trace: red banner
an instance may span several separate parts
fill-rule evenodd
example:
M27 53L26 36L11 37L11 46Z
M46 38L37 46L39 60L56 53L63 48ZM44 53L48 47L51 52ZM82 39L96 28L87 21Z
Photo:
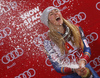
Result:
M97 73L100 77L100 47L99 49L100 41L100 26L100 1L98 0L83 0L85 1L79 0L3 0L1 1L0 2L0 47L0 77L3 78L48 78L61 78L61 74L56 72L53 68L49 60L46 55L43 51L43 40L47 37L48 27L42 24L40 20L40 17L44 9L48 7L49 6L53 6L59 8L64 18L70 21L71 23L80 25L84 31L86 38L91 49L91 51L92 55L89 63Z

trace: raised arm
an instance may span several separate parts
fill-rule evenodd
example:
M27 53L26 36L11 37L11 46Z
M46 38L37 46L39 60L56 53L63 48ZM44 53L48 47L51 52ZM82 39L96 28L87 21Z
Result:
M87 64L91 55L91 51L86 39L83 31L81 27L79 25L79 29L81 36L84 46L83 50L84 56L83 58L86 62Z

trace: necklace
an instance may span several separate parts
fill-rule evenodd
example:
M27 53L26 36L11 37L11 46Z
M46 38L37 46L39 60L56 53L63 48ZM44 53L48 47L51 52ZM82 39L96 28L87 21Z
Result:
M65 41L69 41L69 40L71 36L71 32L68 26L64 26L66 27L66 30L64 34L63 35L64 40L65 38Z

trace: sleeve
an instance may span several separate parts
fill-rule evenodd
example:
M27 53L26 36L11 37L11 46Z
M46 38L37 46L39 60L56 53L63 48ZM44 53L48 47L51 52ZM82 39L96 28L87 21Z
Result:
M49 40L45 40L44 43L44 47L47 53L46 53L53 67L58 73L69 74L73 72L71 68L66 67L62 67L59 65L59 61L57 60L60 59L56 57L55 52L55 51L52 47ZM52 56L53 56L53 57L52 58Z
M88 63L89 61L89 59L91 55L91 51L86 39L83 31L81 27L79 25L79 29L81 36L84 46L83 51L84 55L82 59L83 60L87 61L85 62Z

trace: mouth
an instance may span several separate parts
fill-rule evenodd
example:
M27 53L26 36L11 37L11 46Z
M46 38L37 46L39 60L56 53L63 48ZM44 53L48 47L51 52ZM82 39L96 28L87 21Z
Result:
M59 21L60 19L60 17L58 17L57 16L56 21Z

